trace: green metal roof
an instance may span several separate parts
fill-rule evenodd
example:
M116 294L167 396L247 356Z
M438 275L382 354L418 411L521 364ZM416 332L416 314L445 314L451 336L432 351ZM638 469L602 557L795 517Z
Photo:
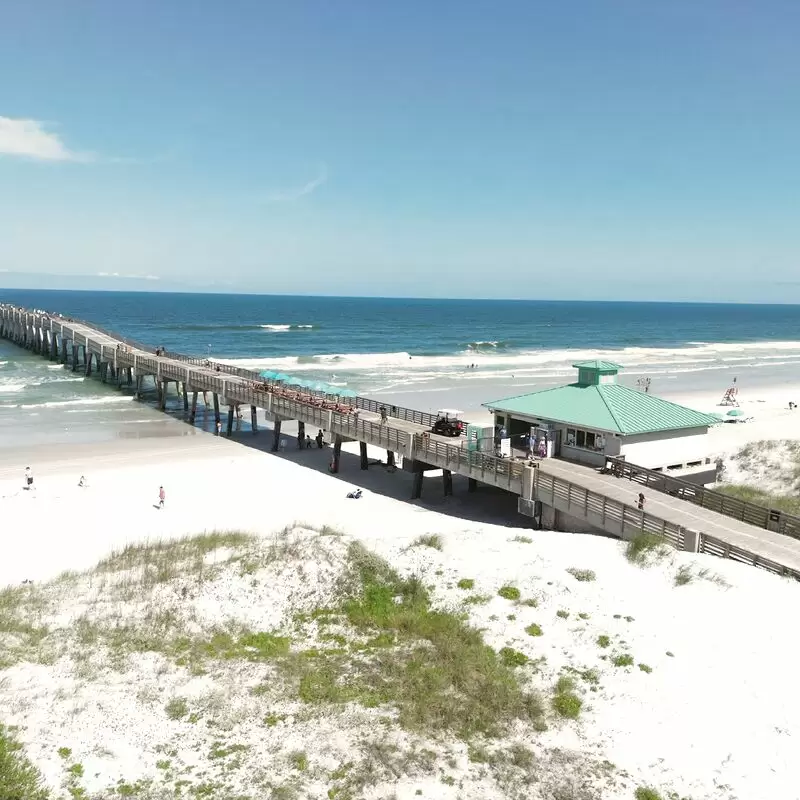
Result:
M620 365L612 362L597 360L591 360L587 361L577 362L571 366L581 369L589 369L601 372L612 372L616 373L624 368Z
M584 385L576 383L482 404L485 408L574 425L583 428L614 432L626 435L699 427L707 427L719 422L718 418L618 384Z

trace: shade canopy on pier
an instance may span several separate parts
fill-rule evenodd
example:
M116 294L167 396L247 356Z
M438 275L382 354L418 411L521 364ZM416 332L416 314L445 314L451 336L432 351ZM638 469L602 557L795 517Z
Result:
M354 398L358 396L355 391L316 380L293 376L281 372L270 370L265 370L259 373L261 377L275 382L282 383L290 387L295 387L332 396L343 398Z

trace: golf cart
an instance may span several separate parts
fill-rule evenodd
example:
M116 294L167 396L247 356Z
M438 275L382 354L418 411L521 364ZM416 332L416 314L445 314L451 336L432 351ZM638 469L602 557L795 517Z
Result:
M460 418L463 412L452 409L442 409L437 412L437 418L432 427L431 432L438 435L450 437L457 437L461 435L464 430L464 423Z

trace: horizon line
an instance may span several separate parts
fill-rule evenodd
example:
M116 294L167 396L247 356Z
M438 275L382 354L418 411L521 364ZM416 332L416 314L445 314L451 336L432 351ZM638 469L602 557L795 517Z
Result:
M800 306L799 302L716 300L668 300L646 299L642 300L620 299L576 300L542 297L535 298L473 297L447 297L403 295L347 295L276 292L220 291L212 289L190 289L176 290L155 288L145 289L94 288L88 289L25 287L8 287L0 286L0 296L4 292L31 292L127 294L157 294L271 297L332 299L347 300L378 300L460 302L542 303L563 304L616 304L703 305L712 306L731 305L754 306Z

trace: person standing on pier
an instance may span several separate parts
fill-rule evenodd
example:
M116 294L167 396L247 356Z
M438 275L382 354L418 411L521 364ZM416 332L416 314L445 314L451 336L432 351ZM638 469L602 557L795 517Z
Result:
M644 511L645 503L645 498L644 494L640 492L637 499L637 507L640 511Z
M386 407L382 405L379 409L380 415L380 420L382 424L386 424L388 420L388 416Z

